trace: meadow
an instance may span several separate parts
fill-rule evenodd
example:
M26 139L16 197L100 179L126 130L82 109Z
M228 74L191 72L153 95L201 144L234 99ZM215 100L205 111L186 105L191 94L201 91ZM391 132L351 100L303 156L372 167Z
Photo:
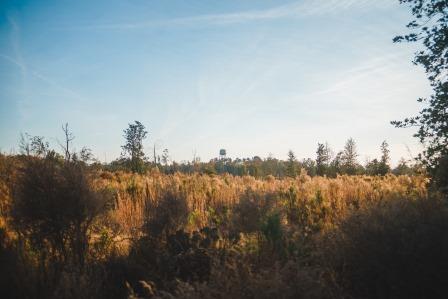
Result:
M219 175L199 173L187 174L163 174L156 168L143 174L95 169L77 161L65 161L49 155L43 158L8 156L2 155L0 160L1 244L1 289L6 298L302 298L442 298L446 291L448 239L446 233L448 222L446 203L442 195L428 190L429 179L422 175L398 175L388 174L384 176L340 175L334 178L308 175L303 168L296 178L286 178Z

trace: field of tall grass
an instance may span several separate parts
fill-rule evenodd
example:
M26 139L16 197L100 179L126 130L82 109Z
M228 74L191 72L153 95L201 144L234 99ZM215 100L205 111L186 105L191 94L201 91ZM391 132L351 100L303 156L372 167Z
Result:
M323 177L308 177L304 171L298 178L275 179L273 176L263 180L248 176L236 177L229 175L220 176L173 174L175 175L164 175L156 172L146 175L140 175L120 172L116 173L102 172L94 181L95 188L110 190L114 195L114 204L108 215L116 224L120 235L131 236L140 232L145 222L160 216L156 214L166 207L166 213L175 212L181 205L183 210L179 211L178 220L183 222L175 229L183 229L189 232L211 226L224 229L233 224L232 220L243 222L238 225L254 226L264 217L271 213L277 213L286 227L297 225L306 230L311 228L330 229L352 212L366 208L373 204L387 202L405 198L412 201L426 196L426 187L427 179L421 176L395 176L391 175L383 177L357 176L340 176L335 179ZM237 230L242 227L233 227ZM259 217L255 217L257 212Z
M422 176L339 176L335 178L309 177L304 170L297 178L278 179L274 177L258 179L249 176L182 174L165 175L156 170L142 175L128 173L90 170L86 167L43 159L30 160L19 167L12 159L2 157L0 184L0 232L1 290L9 298L360 298L443 298L448 293L446 279L448 275L448 214L445 201L441 195L428 195L428 179Z

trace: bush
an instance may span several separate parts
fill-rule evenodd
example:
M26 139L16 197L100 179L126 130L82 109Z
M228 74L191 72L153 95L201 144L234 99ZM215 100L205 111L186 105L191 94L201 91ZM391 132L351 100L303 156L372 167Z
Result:
M145 218L144 233L152 238L163 238L170 234L173 234L184 227L188 222L189 214L188 204L185 198L182 194L178 194L172 190L168 190L163 196L158 203L154 205L148 203L145 213Z
M446 156L441 157L439 161L439 165L434 170L434 175L433 177L434 185L437 189L446 194L448 194L448 155L444 155Z
M0 227L0 288L3 298L30 298L37 289L33 289L34 285L29 285L29 280L33 280L33 271L28 266L25 260L21 259L19 252L20 252L12 241L8 238L6 230Z
M280 216L281 217L279 213L274 213L272 214L267 216L265 220L262 224L261 227L261 231L268 242L274 249L279 250L280 250L281 241L283 234L281 220Z
M50 153L45 159L29 157L22 169L14 193L14 199L12 209L12 220L17 232L29 242L32 249L37 252L42 260L50 260L61 265L70 263L83 267L89 246L90 229L94 219L102 210L108 198L106 193L95 191L89 181L83 165L75 162L62 162Z
M447 279L448 275L448 210L443 201L434 199L422 199L415 201L399 201L373 207L357 213L345 220L339 229L330 234L322 246L323 254L320 258L329 268L336 278L336 282L351 298L445 298L448 291Z

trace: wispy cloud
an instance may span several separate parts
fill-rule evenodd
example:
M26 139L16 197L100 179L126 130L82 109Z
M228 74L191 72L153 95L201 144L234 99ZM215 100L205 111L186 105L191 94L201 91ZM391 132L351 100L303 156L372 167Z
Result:
M390 7L394 2L390 0L303 0L265 9L255 10L240 12L216 14L210 14L159 20L155 20L136 22L101 24L96 24L76 27L76 29L122 30L141 29L155 27L176 26L202 24L213 25L222 25L249 22L254 21L271 20L285 18L305 17L329 14L336 14L349 9L372 7Z
M314 96L330 94L346 90L350 86L366 77L373 76L384 73L391 73L391 68L399 62L397 61L404 61L404 54L400 53L398 54L391 54L373 58L357 66L347 70L340 74L340 79L331 84L329 87L319 90L307 95L310 96Z
M82 96L78 93L73 90L62 85L58 83L52 79L38 71L28 65L22 53L21 45L20 41L21 37L21 28L19 23L13 16L8 16L8 21L11 27L10 38L13 57L6 54L0 53L0 58L9 62L16 66L20 69L21 77L21 93L25 95L27 94L27 89L28 78L31 76L40 80L46 83L53 88L69 96L74 99L85 101L88 100ZM27 104L25 99L22 99L20 103L22 115L26 115L25 108L24 108Z
M71 89L65 87L48 77L33 69L29 67L22 61L17 60L7 55L3 54L0 53L0 58L2 58L10 62L18 67L22 70L24 70L23 72L25 77L29 76L30 75L46 83L52 87L61 91L62 91L67 94L72 98L80 100L84 100L87 101L87 99Z
M11 41L11 45L13 52L14 58L4 55L0 55L4 58L8 60L16 65L20 68L21 72L22 80L22 84L24 84L25 77L27 76L27 68L25 63L21 52L20 41L20 27L18 23L12 16L8 16L7 18L9 23L11 27L11 32L10 37Z

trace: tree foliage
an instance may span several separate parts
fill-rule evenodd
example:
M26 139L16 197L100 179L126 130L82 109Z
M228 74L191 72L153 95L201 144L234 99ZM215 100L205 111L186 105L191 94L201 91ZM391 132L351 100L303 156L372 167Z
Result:
M358 165L357 158L359 156L357 152L356 144L353 138L349 138L346 142L343 153L342 158L343 166L345 173L352 175L356 173Z
M148 133L145 129L145 127L140 121L136 121L132 124L129 124L128 128L124 130L124 137L126 141L125 145L122 146L123 153L121 155L126 156L130 157L131 171L141 173L143 170L144 163L143 163L145 155L143 151L143 139L145 139Z
M287 170L286 168L287 176L292 177L296 177L297 173L297 169L296 166L297 160L295 155L293 151L291 149L288 153Z
M395 121L391 122L397 127L404 127L415 126L419 128L415 136L424 144L426 148L419 158L431 171L436 172L443 157L448 155L448 51L448 1L444 0L400 0L400 3L409 5L414 18L407 26L411 31L408 35L394 37L394 42L417 42L423 44L423 50L418 51L415 55L414 64L423 66L433 90L433 92L429 99L421 98L417 100L427 105L420 111L418 116L407 118L401 121Z
M33 155L39 157L45 156L49 151L49 143L45 141L44 137L40 136L31 136L30 134L26 133L25 134L21 134L19 145L19 149L21 154L29 156L29 155Z
M389 144L385 141L383 141L380 148L382 154L379 166L379 174L381 175L385 175L390 172L391 168L390 167L390 155Z

